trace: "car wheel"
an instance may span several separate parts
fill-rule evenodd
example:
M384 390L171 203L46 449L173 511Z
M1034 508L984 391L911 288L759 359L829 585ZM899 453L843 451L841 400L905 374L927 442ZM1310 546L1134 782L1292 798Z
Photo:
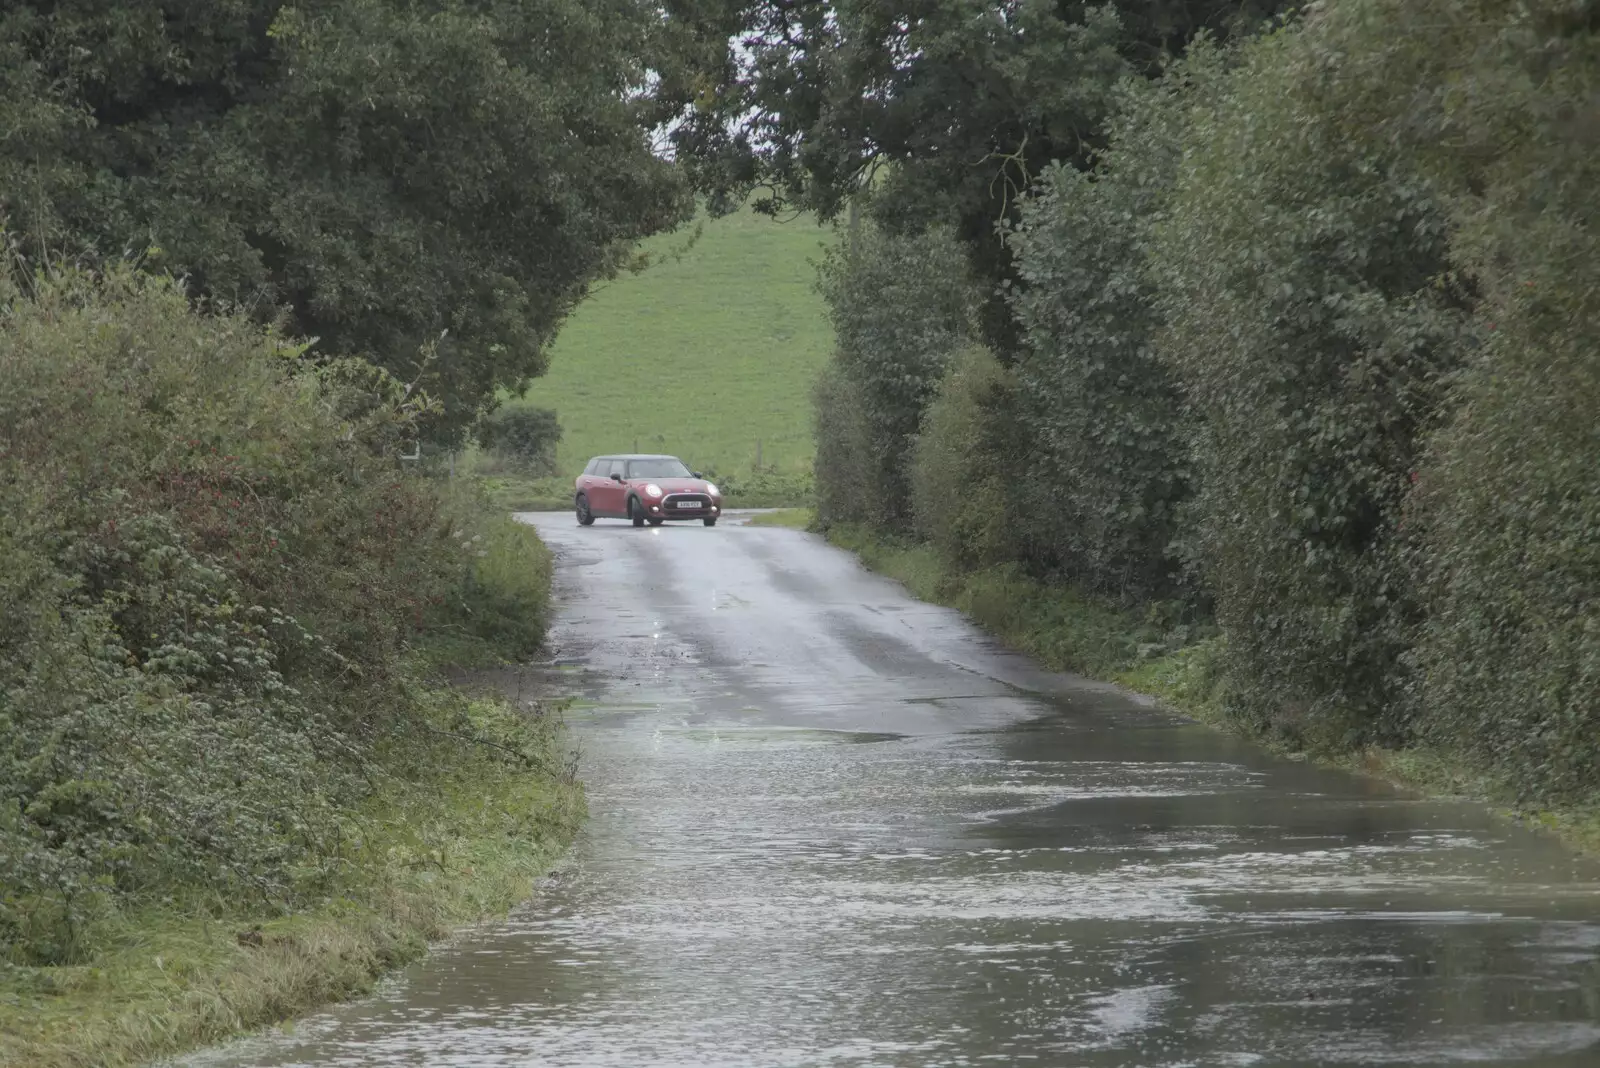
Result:
M595 519L589 507L586 495L581 494L576 497L575 508L577 522L583 526L589 526L593 524Z
M717 522L717 517L706 517L702 520L706 527L714 527Z
M646 517L637 499L630 497L628 501L628 513L634 527L638 528L644 526Z

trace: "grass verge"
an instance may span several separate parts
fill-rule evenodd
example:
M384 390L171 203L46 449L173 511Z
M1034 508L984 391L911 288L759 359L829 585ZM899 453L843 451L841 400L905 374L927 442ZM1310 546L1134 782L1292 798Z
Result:
M509 512L567 511L573 509L573 479L560 477L528 478L504 474L486 474L478 476L488 498L496 508Z
M781 527L804 530L810 528L813 520L813 512L807 508L780 508L775 511L765 512L751 516L746 520L746 524L752 526Z
M1066 585L1045 585L1007 566L966 572L950 568L930 546L887 539L859 527L834 526L825 533L830 542L855 554L867 567L900 582L918 599L955 608L1012 648L1028 654L1048 668L1085 675L1158 699L1167 707L1222 731L1245 733L1226 713L1225 698L1214 667L1223 639L1213 628L1178 624L1173 606L1155 604L1139 612L1087 596ZM1461 799L1487 804L1499 817L1552 834L1572 848L1600 855L1600 806L1531 809L1517 804L1507 786L1438 751L1422 747L1399 750L1369 748L1356 751L1307 753L1289 750L1252 734L1252 739L1280 754L1379 778L1432 797Z
M116 1068L212 1043L369 990L380 976L425 954L427 946L460 925L502 915L531 892L533 881L559 857L584 814L583 792L563 759L564 733L558 709L528 715L497 699L466 702L474 729L488 736L520 735L532 764L519 769L500 759L450 760L427 779L382 787L352 822L354 836L343 858L342 889L314 909L287 915L235 910L223 901L184 901L109 918L102 936L107 948L88 966L39 968L0 966L0 1065L35 1068Z

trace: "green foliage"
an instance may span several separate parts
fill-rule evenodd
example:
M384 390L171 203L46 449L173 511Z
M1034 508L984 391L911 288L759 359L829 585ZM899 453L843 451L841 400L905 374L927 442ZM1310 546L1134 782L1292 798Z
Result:
M818 452L819 514L823 522L864 521L887 530L909 531L912 520L910 474L912 453L923 416L953 355L975 338L976 294L957 243L942 231L906 238L868 228L831 249L821 265L820 283L835 330L837 344L831 369L818 388L819 441L828 443ZM834 424L844 432L843 442L827 442Z
M867 566L901 582L915 597L958 609L1011 646L1034 656L1048 667L1110 680L1151 668L1159 662L1173 671L1191 665L1197 673L1186 678L1198 688L1202 660L1186 651L1200 644L1213 648L1216 636L1207 629L1180 622L1183 605L1158 601L1139 611L1084 593L1069 583L1040 581L1012 563L973 568L955 565L931 546L884 536L860 525L838 524L826 531L829 542L858 554Z
M993 284L1015 276L1007 249L995 225L1012 220L1033 179L1055 161L1084 167L1101 142L1115 87L1124 76L1156 74L1164 57L1180 52L1199 31L1223 34L1247 30L1286 5L1268 0L1167 0L1113 3L1035 0L998 5L980 0L846 0L829 4L768 0L672 0L667 8L698 25L706 36L740 42L738 62L719 56L674 137L703 187L732 197L756 187L768 192L763 210L810 209L830 220L864 197L868 214L892 233L910 234L934 225L950 228L971 257L973 273L983 280L983 336L1006 357L1016 340L1005 302L994 297Z
M1182 150L1185 108L1219 75L1217 54L1200 48L1161 82L1124 84L1108 147L1092 174L1059 165L1048 170L1022 210L1020 224L1010 236L1022 285L1012 291L1012 305L1025 340L1017 361L1027 403L1023 416L1035 447L1031 475L1039 505L1053 520L1042 530L1042 553L1049 564L1089 588L1137 598L1171 594L1181 575L1173 549L1179 534L1179 510L1188 493L1189 465L1178 386L1154 347L1161 320L1147 264L1152 244L1150 226L1163 215Z
M812 500L816 482L811 471L785 472L769 468L750 471L710 469L701 472L721 490L727 508L803 507Z
M1433 442L1429 462L1421 473L1416 507L1429 613L1416 654L1426 729L1431 736L1493 770L1524 800L1576 800L1593 794L1600 757L1600 514L1600 364L1593 350L1600 310L1592 295L1577 296L1564 269L1529 271L1535 292L1515 307L1496 305L1503 316L1460 387L1460 414Z
M37 277L32 293L5 291L0 344L0 646L0 859L8 875L0 896L0 958L38 966L92 960L107 920L128 905L201 893L259 910L290 909L318 900L340 882L345 844L361 831L351 814L378 780L405 779L421 761L449 759L438 733L462 737L456 708L418 684L415 648L441 632L472 634L518 653L538 642L549 559L522 535L482 526L482 505L445 493L444 483L406 475L396 455L427 408L405 389L358 363L303 370L301 348L236 316L198 317L174 285L120 268L101 280L79 274Z
M1450 421L1432 440L1410 514L1418 536L1414 567L1424 585L1427 616L1415 654L1424 727L1431 739L1485 767L1522 802L1592 799L1600 760L1600 527L1600 362L1593 339L1600 334L1600 241L1593 224L1600 207L1600 133L1592 106L1600 87L1600 31L1590 6L1547 0L1514 6L1485 2L1348 0L1310 27L1299 74L1338 105L1350 136L1399 144L1447 194L1455 224L1451 257L1481 290L1477 314L1481 343L1467 363Z
M912 485L916 532L955 566L978 567L1005 562L1019 557L1018 526L1030 503L1027 483L1017 476L1026 468L1026 442L1017 413L1020 401L1013 375L986 348L976 347L957 355L940 383L938 394L928 406L913 456Z
M814 522L814 512L808 508L781 508L776 510L755 513L746 520L746 525L758 527L783 527L798 530L810 530Z
M813 404L816 441L816 513L819 526L825 530L837 523L883 523L880 505L872 493L877 466L871 448L868 423L860 392L849 380L838 363L830 363L820 374L813 392Z
M226 915L200 914L170 902L139 903L102 923L92 967L0 968L0 1064L48 1068L130 1068L367 991L384 972L402 966L461 924L497 918L528 896L531 886L557 856L583 815L583 793L564 764L565 737L558 708L520 709L503 700L455 698L449 719L558 773L533 775L499 748L482 745L450 746L435 762L400 781L381 782L355 815L360 834L344 840L345 871L336 897L286 916L245 904L226 908Z
M31 233L50 255L138 256L186 278L197 294L261 311L287 310L294 333L317 337L320 351L371 358L410 382L420 344L448 332L424 380L445 408L429 421L434 434L457 439L501 386L517 387L546 368L548 342L589 284L622 266L635 239L680 223L691 205L677 169L649 151L650 101L633 93L673 61L651 7L626 0L486 0L480 3L323 0L295 6L272 0L175 5L162 0L38 2L9 3L0 17L0 212Z
M1446 217L1431 187L1396 155L1350 143L1323 104L1294 78L1290 60L1303 38L1286 30L1249 44L1216 105L1193 109L1185 156L1153 260L1167 323L1158 344L1182 381L1193 420L1193 548L1228 638L1226 669L1236 713L1253 725L1313 744L1346 745L1369 736L1396 736L1394 664L1406 646L1414 604L1395 550L1400 504L1418 462L1419 436L1437 416L1447 374L1459 359L1461 327L1446 278Z
M549 477L557 474L556 451L563 430L554 410L521 406L499 409L480 424L478 435L481 444L502 459L518 465L531 477Z
M883 547L905 525L880 513L881 413L854 366L877 363L909 396L945 363L905 366L893 336L860 344L853 366L842 355L818 388L819 519L870 557L893 559L919 594L958 605L1023 647L1059 663L1114 664L1090 634L1054 644L1041 591L1055 578L1138 601L1182 595L1160 612L1177 620L1213 605L1223 635L1133 669L1142 684L1285 745L1348 752L1369 744L1423 743L1417 767L1437 759L1534 805L1592 805L1600 756L1600 463L1596 215L1600 215L1600 27L1588 5L1549 0L1509 6L1488 0L1328 0L1274 32L1223 51L1195 48L1156 82L1132 79L1100 100L1081 143L1031 189L1008 236L1017 278L1008 295L1024 344L1013 354L1020 435L978 399L1009 372L950 369L923 421L915 480L921 545ZM755 83L803 69L815 94L801 103L841 131L896 117L904 149L872 185L872 212L898 233L940 213L917 207L959 186L936 177L935 151L971 132L962 124L992 97L944 121L916 111L913 83L958 58L979 70L996 52L933 45L996 38L975 16L967 38L943 20L962 5L935 5L925 24L871 3L801 28L866 54L837 57L773 38ZM802 178L784 195L842 206L869 158L824 141L768 140L774 172ZM937 471L961 471L975 501L998 491L983 477L1018 453L1017 433L1032 458L1028 499L1042 507L1004 540L991 522L998 495L970 514L937 510ZM877 39L905 46L867 108L823 90L872 65ZM877 313L890 320L915 301L886 286ZM855 280L835 290L866 302L880 286Z
M539 650L550 620L550 600L553 563L549 552L531 526L517 521L491 502L481 486L471 482L471 492L456 486L453 496L466 496L471 507L458 500L454 509L457 514L481 516L473 523L462 523L453 534L469 564L459 572L459 585L451 595L439 599L425 618L427 633L422 644L430 660L456 666L505 659L527 659Z

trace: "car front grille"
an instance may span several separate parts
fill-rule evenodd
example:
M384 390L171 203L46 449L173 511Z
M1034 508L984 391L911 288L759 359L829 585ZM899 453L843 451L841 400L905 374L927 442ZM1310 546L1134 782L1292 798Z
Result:
M680 494L670 494L663 498L662 512L669 515L674 513L710 510L711 504L709 497L703 494L695 493L682 493Z

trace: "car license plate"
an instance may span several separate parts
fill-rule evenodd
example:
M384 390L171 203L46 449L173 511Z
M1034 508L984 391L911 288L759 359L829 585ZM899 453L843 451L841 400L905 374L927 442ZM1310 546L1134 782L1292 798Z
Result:
M697 509L703 506L697 501L680 501L675 503L677 508L686 508Z

